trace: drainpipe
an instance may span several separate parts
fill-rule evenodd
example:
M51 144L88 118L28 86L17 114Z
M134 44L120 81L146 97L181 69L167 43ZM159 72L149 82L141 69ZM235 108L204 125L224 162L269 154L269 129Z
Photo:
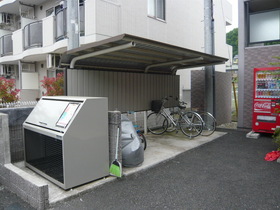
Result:
M75 64L77 61L92 57L105 54L108 53L109 53L122 50L125 49L132 48L130 47L135 47L137 43L131 42L123 45L122 45L114 47L113 47L107 49L101 50L94 52L79 56L73 58L70 63L70 69L73 69L75 65Z
M20 60L18 60L18 64L19 78L19 89L22 89L22 65Z
M176 73L178 69L183 69L181 68L186 69L184 67L180 66L174 66L172 69L172 75L176 75ZM189 59L187 62L198 61L204 60L203 57L197 57L199 58ZM186 61L183 63L184 65L186 62Z
M199 58L188 59L176 61L167 62L163 63L154 64L150 65L145 68L145 73L147 73L150 68L155 67L163 66L168 65L176 64L180 64L184 65L182 64L193 61L202 60L204 59L201 57L197 57Z

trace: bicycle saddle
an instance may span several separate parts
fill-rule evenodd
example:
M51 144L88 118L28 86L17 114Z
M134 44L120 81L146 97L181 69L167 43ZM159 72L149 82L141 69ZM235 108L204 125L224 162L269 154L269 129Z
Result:
M185 109L187 107L184 105L179 105L177 106L181 109Z

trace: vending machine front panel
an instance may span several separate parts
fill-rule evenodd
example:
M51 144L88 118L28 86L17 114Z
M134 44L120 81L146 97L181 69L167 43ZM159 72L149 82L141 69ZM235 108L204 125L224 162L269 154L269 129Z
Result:
M254 88L253 109L252 126L252 130L255 132L274 133L275 129L280 125L280 67L270 67L266 68L254 68Z

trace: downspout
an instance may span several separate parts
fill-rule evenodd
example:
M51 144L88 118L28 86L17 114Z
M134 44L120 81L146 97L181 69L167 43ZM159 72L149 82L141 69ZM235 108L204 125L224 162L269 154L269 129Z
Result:
M136 46L136 42L135 44L132 40L132 42L122 45L106 49L94 52L79 56L73 58L70 63L70 68L73 69L75 65L75 64L77 61L92 57L105 54L108 53L109 53L122 50L125 49L132 48L130 47L134 47Z
M172 75L175 75L178 69L185 68L183 67L177 66L179 67L176 67L172 68ZM203 60L204 60L203 57L197 57L199 58L189 59L187 62L198 61ZM186 61L183 63L184 65L186 63Z
M163 63L154 64L150 65L145 68L145 73L147 73L150 68L155 67L163 66L167 65L178 64L183 64L187 62L202 60L204 59L201 57L197 57L199 58L188 59L176 61L167 62Z
M21 62L22 61L18 60L18 64L19 76L19 89L22 89L22 67Z

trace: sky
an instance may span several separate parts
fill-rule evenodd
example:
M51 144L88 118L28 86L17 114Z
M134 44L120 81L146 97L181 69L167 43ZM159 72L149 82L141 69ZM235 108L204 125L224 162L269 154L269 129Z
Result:
M233 29L238 27L238 0L228 0L232 5L232 24L231 26L227 26L226 31L227 29L227 32L231 31Z

